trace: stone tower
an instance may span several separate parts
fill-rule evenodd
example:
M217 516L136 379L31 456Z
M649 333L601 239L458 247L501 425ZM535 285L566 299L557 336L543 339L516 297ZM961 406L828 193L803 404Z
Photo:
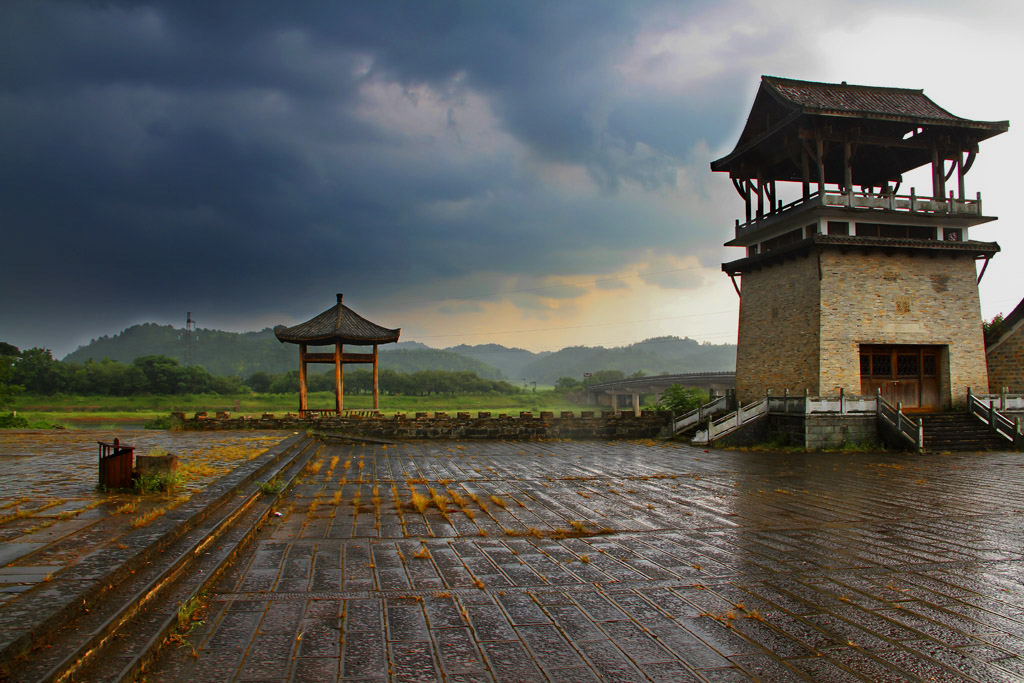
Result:
M964 178L974 163L980 141L1008 130L1008 122L971 121L949 114L918 90L808 82L764 76L736 149L710 165L713 171L727 172L745 203L745 219L736 221L734 238L725 245L745 248L746 256L722 265L741 297L736 374L738 399L747 402L770 392L874 394L878 388L888 400L922 410L946 409L965 400L967 388L988 389L975 261L982 260L981 272L1000 246L970 239L969 228L995 219L983 213L981 195L966 196ZM932 181L926 195L902 186L902 174L930 164ZM791 202L776 194L781 182L793 195Z

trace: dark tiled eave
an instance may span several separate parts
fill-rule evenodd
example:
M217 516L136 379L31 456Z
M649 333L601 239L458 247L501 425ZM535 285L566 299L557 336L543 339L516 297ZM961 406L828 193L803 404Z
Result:
M747 257L723 264L721 269L729 275L736 275L770 266L787 260L809 255L813 250L828 248L847 250L909 251L933 256L941 254L966 254L976 258L989 258L1001 250L996 242L966 241L962 242L913 239L899 239L834 235L823 235L819 234L755 256Z
M274 328L275 336L282 342L315 345L344 344L365 346L398 342L401 329L389 329L367 320L342 304L339 296L339 303L310 320L291 327L279 326Z
M908 129L917 126L934 126L950 132L958 131L977 142L1007 131L1009 127L1009 121L978 121L955 116L938 105L924 94L924 90L801 81L763 75L759 93L737 145L729 154L710 163L713 171L730 171L737 162L761 147L769 140L794 134L799 125L814 119L858 120L864 122L894 122ZM764 129L755 123L761 93L789 113Z

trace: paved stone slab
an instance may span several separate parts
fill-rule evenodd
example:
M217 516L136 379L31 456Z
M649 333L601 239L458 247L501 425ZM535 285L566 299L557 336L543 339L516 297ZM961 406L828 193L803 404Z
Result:
M770 454L703 450L652 442L444 443L325 446L283 504L285 515L266 527L209 598L210 622L192 635L189 649L166 648L146 677L153 681L217 680L476 681L669 681L715 683L750 681L1012 681L1024 677L1024 467L1020 454Z

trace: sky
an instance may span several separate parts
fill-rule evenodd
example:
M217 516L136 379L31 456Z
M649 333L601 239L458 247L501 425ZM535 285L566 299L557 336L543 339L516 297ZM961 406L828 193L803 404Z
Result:
M361 315L433 347L493 342L538 351L573 345L618 346L665 334L714 343L735 343L739 300L720 264L743 256L740 249L723 247L744 207L725 174L711 173L708 163L733 149L763 74L809 80L918 88L957 116L1012 122L1009 132L985 142L967 181L967 193L982 192L985 212L1001 220L972 230L972 238L998 241L1002 248L981 283L982 315L1009 313L1024 295L1020 270L1024 249L1013 162L1023 156L1024 96L1013 76L1024 62L1019 34L1024 2L859 1L855 2L628 1L621 0L450 2L102 1L3 0L0 11L0 339L24 348L45 346L59 358L92 339L144 321L183 326L188 311L201 327L245 331L304 321L334 305L336 291ZM931 190L924 174L902 185Z

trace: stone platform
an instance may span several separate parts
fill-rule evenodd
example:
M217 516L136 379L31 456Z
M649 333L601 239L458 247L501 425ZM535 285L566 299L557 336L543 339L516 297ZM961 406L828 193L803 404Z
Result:
M719 683L746 681L943 681L1004 682L1024 680L1024 462L1014 453L913 456L886 454L774 454L712 451L652 442L429 442L325 446L282 500L283 516L267 524L208 597L199 622L181 645L167 646L146 674L146 681L661 681Z

